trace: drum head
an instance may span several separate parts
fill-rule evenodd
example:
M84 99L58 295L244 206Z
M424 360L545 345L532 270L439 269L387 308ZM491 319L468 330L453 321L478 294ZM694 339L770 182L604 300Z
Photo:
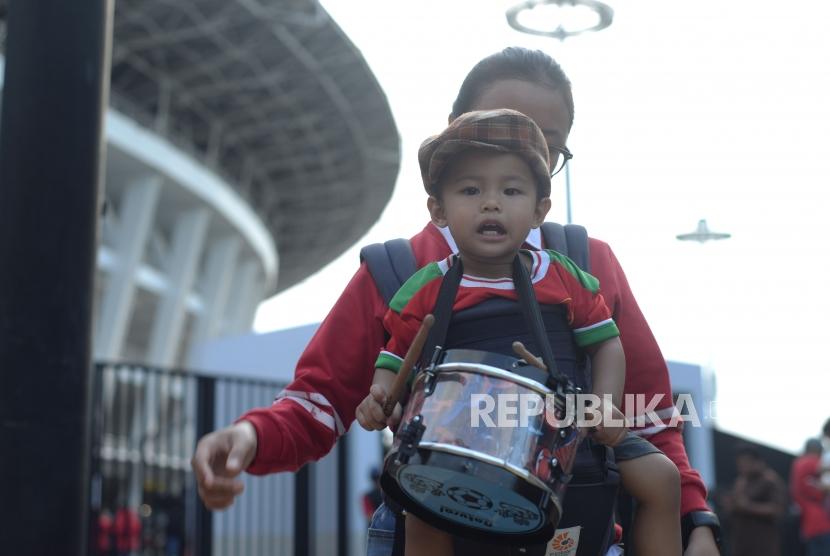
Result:
M428 450L420 450L408 464L396 464L393 457L388 460L382 483L383 488L390 497L406 509L432 525L460 536L478 539L485 538L498 543L533 542L544 542L549 539L559 518L559 509L550 496L550 492L530 484L511 472L491 464L456 455Z

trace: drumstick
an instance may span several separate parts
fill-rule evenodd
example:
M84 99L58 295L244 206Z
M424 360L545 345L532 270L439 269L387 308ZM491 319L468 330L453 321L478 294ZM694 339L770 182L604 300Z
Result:
M514 351L529 364L538 368L544 371L547 371L547 367L543 361L529 352L522 342L518 341L514 341L512 345Z
M383 407L385 416L390 416L403 391L411 371L424 346L429 331L435 320L432 314L427 314L424 319L415 337L406 354Z

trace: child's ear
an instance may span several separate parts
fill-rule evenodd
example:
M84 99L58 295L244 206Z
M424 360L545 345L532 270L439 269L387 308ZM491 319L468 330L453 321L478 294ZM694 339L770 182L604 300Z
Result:
M532 228L539 228L544 221L551 207L551 201L549 197L544 197L546 198L539 199L537 203L536 208L534 212L534 216Z
M439 227L446 227L447 225L446 215L442 205L439 199L433 196L428 196L427 207L429 211L432 223Z

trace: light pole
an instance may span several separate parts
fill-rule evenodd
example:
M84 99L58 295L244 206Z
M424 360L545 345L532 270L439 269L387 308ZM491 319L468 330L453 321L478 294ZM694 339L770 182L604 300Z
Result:
M561 41L580 34L600 31L611 25L614 13L612 8L599 0L526 0L506 10L507 23L514 29L527 34L550 37ZM572 224L570 163L564 166L565 184L566 223ZM587 12L595 21L585 17ZM536 11L534 21L529 21Z
M516 30L529 34L551 37L563 41L567 38L584 33L601 31L611 25L614 13L612 8L606 4L597 0L527 0L508 9L506 13L508 24ZM538 13L544 12L548 6L557 6L555 12L545 14L539 17L540 25L535 25L527 21L529 15L538 9ZM586 22L585 12L591 13L595 21Z

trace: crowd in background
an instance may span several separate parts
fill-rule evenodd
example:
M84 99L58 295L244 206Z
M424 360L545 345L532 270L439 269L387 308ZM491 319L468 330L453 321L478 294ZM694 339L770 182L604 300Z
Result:
M830 419L824 425L822 437L807 440L803 453L793 461L789 471L789 485L768 463L756 448L748 444L737 447L735 461L737 476L729 491L713 493L713 503L717 508L724 525L724 556L830 556Z

